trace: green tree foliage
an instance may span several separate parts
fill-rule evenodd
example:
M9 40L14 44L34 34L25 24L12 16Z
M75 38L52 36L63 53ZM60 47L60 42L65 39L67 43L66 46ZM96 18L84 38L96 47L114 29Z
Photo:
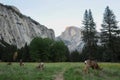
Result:
M80 56L79 58L80 55L78 51L77 50L73 51L70 55L70 58L72 62L79 62L80 60Z
M117 59L118 50L115 50L119 48L119 44L118 46L119 42L118 40L119 38L118 39L119 35L120 37L119 32L120 31L117 25L117 21L115 16L112 10L109 10L111 9L107 6L105 10L103 20L101 32L101 43L105 49L104 53L103 54L104 60L107 61L115 61L113 60Z
M31 42L30 45L26 45L28 44L26 42L25 46L19 49L17 49L17 47L13 45L7 44L9 43L4 42L4 40L1 40L0 43L0 60L5 61L9 61L9 62L13 61L13 58L15 52L17 52L17 56L15 60L14 61L19 61L21 59L24 61L36 61L49 62L53 61L55 62L60 61L58 62L63 61L69 61L69 51L66 45L61 41L55 41L48 38L39 38L38 37L34 38Z
M1 57L0 55L2 61L9 61L9 62L13 61L13 57L14 53L17 49L18 48L14 45L11 45L7 43L2 39L1 41L0 39L0 53Z
M67 54L69 54L69 52L67 46L61 41L55 41L50 47L50 51L51 59L53 62L57 62L66 61L67 59Z
M47 38L45 39L40 38L36 37L38 38L34 38L30 44L30 54L33 61L48 61L50 55L49 54L49 47L52 43L53 41Z
M97 41L97 37L96 32L97 34L96 27L94 20L92 16L92 13L90 9L88 13L87 9L84 14L84 18L83 23L84 27L83 25L83 32L82 30L83 36L83 40L85 44L84 48L83 49L83 54L87 54L85 55L89 58L93 58L95 53L96 53Z
M30 44L30 56L33 62L34 61L44 61L42 62L47 61L55 61L53 62L60 61L65 61L66 59L66 54L68 53L68 49L62 41L54 41L50 39L46 38L44 39L40 38L36 37L38 38L34 38Z
M23 61L28 61L26 62L30 61L30 56L29 47L26 42L25 46L20 49L18 49L18 56L17 60L18 62L21 58Z

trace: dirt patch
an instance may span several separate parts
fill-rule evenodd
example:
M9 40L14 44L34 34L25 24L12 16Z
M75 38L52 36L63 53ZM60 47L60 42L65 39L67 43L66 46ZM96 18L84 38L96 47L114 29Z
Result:
M60 73L57 75L56 74L55 80L64 80L63 73L62 72Z
M65 71L65 70L65 69L61 71L63 72L61 72L56 75L54 80L64 80L64 76L63 75Z

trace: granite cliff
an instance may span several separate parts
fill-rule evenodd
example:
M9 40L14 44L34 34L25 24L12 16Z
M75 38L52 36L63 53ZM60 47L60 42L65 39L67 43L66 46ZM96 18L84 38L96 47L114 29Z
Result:
M32 39L36 37L48 38L55 39L55 35L53 30L51 29L49 29L45 26L40 24L36 21L27 16L23 15L16 7L12 6L11 6L0 4L0 39L4 39L4 41L10 44L17 45L18 48L20 48L26 44L24 43L28 43L29 44Z

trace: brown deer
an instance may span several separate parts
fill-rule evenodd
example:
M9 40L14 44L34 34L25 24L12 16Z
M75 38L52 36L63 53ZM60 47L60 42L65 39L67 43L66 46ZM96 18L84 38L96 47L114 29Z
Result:
M88 69L90 68L98 70L102 70L101 69L97 63L96 61L88 59L89 60L85 60L84 64L85 63L84 73L85 72L86 73L87 72L88 74Z

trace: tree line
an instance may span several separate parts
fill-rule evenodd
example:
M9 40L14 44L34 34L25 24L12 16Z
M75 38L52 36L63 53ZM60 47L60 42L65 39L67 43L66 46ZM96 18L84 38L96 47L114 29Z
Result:
M96 24L93 17L92 12L90 9L85 11L83 20L82 33L83 34L82 39L84 43L84 46L82 52L79 52L76 50L70 53L66 45L61 41L57 41L47 38L42 39L44 38L37 37L32 40L29 45L26 42L25 46L19 49L15 45L11 45L5 42L3 38L0 41L0 60L5 61L18 61L22 59L24 61L29 61L36 62L34 61L49 62L60 62L64 61L71 62L76 62L83 61L89 58L89 59L93 59L98 61L111 62L116 62L120 61L120 29L118 25L117 26L118 22L116 19L116 17L112 10L107 6L103 15L103 21L101 25L102 29L101 28L101 32L97 32L96 28ZM15 60L13 58L15 54L17 55L17 57ZM16 53L17 52L17 54Z
M37 37L33 39L29 45L28 46L26 42L25 46L19 49L17 49L17 47L13 45L11 45L7 43L3 40L0 40L0 60L3 61L7 62L20 61L22 58L22 62L23 61L31 62L29 61L36 62L58 62L67 61L67 55L69 55L69 51L66 45L61 41L55 41L51 39L47 38L43 38L45 39L38 37Z
M81 55L83 55L87 58L94 59L101 61L106 61L111 62L120 61L120 29L118 25L117 26L118 22L116 19L116 17L112 10L107 6L105 9L105 11L103 15L103 21L101 25L102 29L101 28L101 32L98 33L96 30L96 25L92 16L92 14L91 10L86 10L84 14L83 27L83 40L85 44L85 46L84 47Z

